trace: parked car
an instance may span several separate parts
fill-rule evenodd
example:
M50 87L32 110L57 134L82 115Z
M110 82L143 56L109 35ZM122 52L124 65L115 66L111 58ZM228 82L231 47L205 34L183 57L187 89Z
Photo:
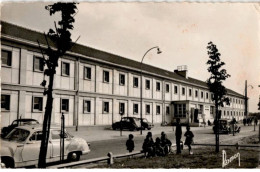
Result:
M219 132L217 133L224 134L229 134L234 132L232 131L239 133L241 128L237 125L237 122L235 122L225 119L220 119L219 122ZM213 127L214 135L217 131L216 130L216 121L214 121L214 125ZM234 126L233 124L234 122Z
M133 117L123 117L122 120L116 122L112 124L112 128L113 130L120 129L121 129L122 126L122 129L127 129L131 131L138 130L142 129L141 128L141 120L139 118Z
M1 139L1 162L8 168L21 167L28 166L37 165L39 156L40 148L42 137L42 125L27 125L23 126L19 126L14 129L5 137ZM79 160L81 155L89 153L90 151L89 145L84 139L72 136L65 130L64 139L64 159L71 161L75 160ZM60 159L60 145L61 133L60 126L54 126L52 125L50 129L50 134L48 146L48 151L46 157L46 161L47 163L61 160Z
M40 123L37 120L28 118L29 119L18 119L13 121L9 126L5 127L4 126L1 130L1 136L2 138L6 136L9 133L16 127L18 126L29 125L35 125Z
M153 129L154 125L145 118L142 118L142 123L141 121L142 126L142 129L146 130L145 129L151 130L152 127ZM141 118L139 118L140 122L141 120Z

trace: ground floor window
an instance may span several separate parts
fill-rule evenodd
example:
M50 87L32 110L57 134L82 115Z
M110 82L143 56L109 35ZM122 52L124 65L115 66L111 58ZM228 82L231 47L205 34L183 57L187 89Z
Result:
M175 104L174 107L174 115L175 117L186 118L186 104Z
M170 113L170 107L168 106L166 106L166 115L169 115Z
M10 95L1 95L1 110L8 111L10 110Z
M41 97L33 97L33 112L38 111L42 111L43 102L43 98Z
M91 101L89 100L84 100L84 106L83 107L84 113L90 113L91 111Z
M124 114L125 112L125 103L119 103L119 112L120 114Z
M103 102L103 113L109 113L109 102Z
M156 108L156 114L159 115L160 115L161 112L160 109L161 108L160 105L157 105Z
M148 103L146 106L146 115L150 115L150 105Z
M69 99L61 99L61 112L68 112L69 110Z
M138 104L133 104L133 114L138 114Z

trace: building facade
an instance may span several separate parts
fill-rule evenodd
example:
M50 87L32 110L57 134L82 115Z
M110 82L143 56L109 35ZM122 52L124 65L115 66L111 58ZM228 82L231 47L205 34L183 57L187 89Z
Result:
M64 57L60 58L54 81L54 90L53 94L54 98L52 117L52 123L60 123L61 114L64 113L66 126L110 125L114 122L120 120L120 113L124 116L140 117L140 112L142 108L142 116L153 123L172 122L177 118L181 118L182 122L202 122L202 119L214 121L214 105L211 100L211 95L205 82L194 79L187 76L187 69L178 69L173 72L160 69L150 65L142 64L142 76L141 78L140 63L129 59L81 45L76 44ZM42 47L46 48L46 42L42 33L31 30L5 22L1 22L2 27L1 40L1 120L2 127L8 125L14 120L18 118L32 118L37 120L42 123L45 110L46 101L47 97L43 95L44 89L40 84L44 79L48 82L48 77L44 77L44 69L46 68L43 64L42 55L37 43L37 39L40 42ZM222 108L222 118L242 120L244 116L244 96L228 89L228 96L231 100L231 104ZM142 103L140 100L140 85L142 81Z

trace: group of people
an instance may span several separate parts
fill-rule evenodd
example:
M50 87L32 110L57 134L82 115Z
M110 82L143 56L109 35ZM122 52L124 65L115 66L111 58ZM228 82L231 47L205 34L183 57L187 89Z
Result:
M145 156L145 157L160 156L164 156L168 155L171 151L172 142L168 139L166 134L165 132L161 132L161 137L157 137L155 140L155 143L152 137L152 133L150 132L148 132L142 146L142 151L144 152ZM180 119L177 119L176 128L175 132L176 140L177 154L180 154L181 152L181 146L182 128L180 123ZM185 142L184 144L188 146L189 150L189 154L193 154L191 147L192 142L193 144L193 139L194 135L192 131L190 131L190 127L188 125L186 128L187 130L184 135L186 138ZM126 146L128 151L131 152L133 151L135 146L134 143L134 139L133 141L134 136L131 134L129 134L129 138L126 142Z
M254 119L254 122L257 126L258 122L258 120L255 116L255 118L244 118L243 121L244 127L247 123L248 127L250 124L251 126Z

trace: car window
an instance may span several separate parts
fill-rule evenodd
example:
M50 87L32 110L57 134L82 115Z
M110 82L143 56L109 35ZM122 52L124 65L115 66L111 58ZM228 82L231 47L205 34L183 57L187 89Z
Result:
M41 141L43 136L42 135L42 131L38 131L36 132L31 136L29 140L32 141Z
M12 141L22 142L26 140L30 133L29 131L23 129L17 128L15 128L12 132L5 137L5 139L9 139L7 140Z
M17 125L17 121L15 121L17 120L13 121L12 125Z
M52 139L52 140L61 139L61 131L59 130L53 130L51 131ZM67 138L68 136L66 132L64 134L64 138Z

